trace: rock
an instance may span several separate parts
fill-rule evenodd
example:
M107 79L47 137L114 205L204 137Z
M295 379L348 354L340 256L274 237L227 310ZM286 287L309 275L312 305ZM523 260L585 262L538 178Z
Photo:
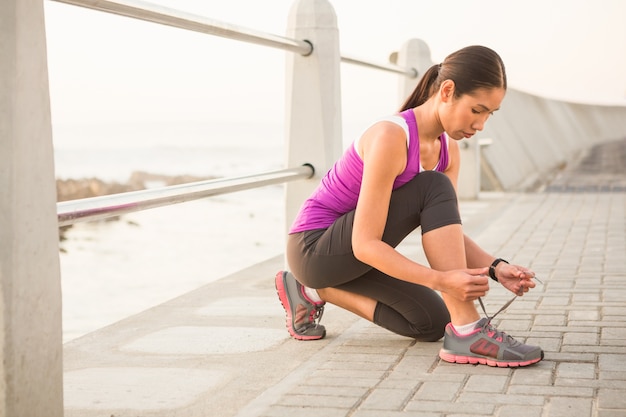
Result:
M106 182L96 178L88 178L84 179L57 179L56 185L57 187L57 202L81 199L99 196L138 190L145 188L137 184L129 183L125 184L121 184L117 182Z
M140 190L148 188L148 184L157 182L165 186L169 186L217 178L215 177L200 177L188 175L178 175L174 176L149 173L141 171L136 171L131 174L129 179L126 183L112 182L106 182L97 178L69 179L57 179L57 202L66 201L120 193Z
M159 183L158 186L168 186L211 179L217 178L215 177L199 177L188 175L179 175L173 176L149 173L141 171L136 171L131 174L129 180L125 183L113 182L107 182L97 178L69 179L57 179L56 184L58 202L83 199L88 198L140 190L154 187L154 183ZM65 232L72 227L70 226L59 228L59 237L60 241L66 240ZM104 220L106 221L119 220L119 216Z

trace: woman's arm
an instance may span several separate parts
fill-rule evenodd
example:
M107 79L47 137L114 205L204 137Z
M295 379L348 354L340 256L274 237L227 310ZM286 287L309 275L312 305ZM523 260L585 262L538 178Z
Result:
M404 256L382 240L383 233L387 222L388 211L395 178L404 171L407 161L407 147L406 136L401 127L382 121L366 132L360 141L358 151L364 161L364 168L362 182L356 209L352 235L352 244L355 257L361 261L393 277L406 281L423 285L433 289L447 293L461 300L472 300L483 294L487 287L478 276L485 273L485 269L475 270L461 269L463 270L439 271L417 263Z
M527 291L531 288L535 287L535 283L531 280L535 273L528 269L517 265L511 265L501 261L496 267L496 275L500 283L506 288L519 295ZM466 260L468 268L479 268L491 265L495 261L496 257L488 253L469 237L464 234L464 240L466 256ZM458 143L452 139L449 145L450 164L448 168L445 172L457 190L458 179L460 163L460 153Z
M469 268L476 268L488 266L493 262L496 258L485 251L475 242L468 236L464 234L464 239L466 254L466 258L467 264Z
M412 261L381 240L386 224L394 179L405 169L407 161L407 140L403 129L395 124L384 122L379 122L366 131L360 140L358 151L364 163L363 177L353 225L352 244L355 257L361 261L391 276L411 282L418 283L437 290L441 280L441 273Z
M494 270L499 283L512 292L520 296L536 286L535 282L532 280L535 274L532 270L518 265L510 264L506 262L499 262ZM477 268L491 265L496 258L486 252L475 243L472 239L465 235L464 238L468 268Z

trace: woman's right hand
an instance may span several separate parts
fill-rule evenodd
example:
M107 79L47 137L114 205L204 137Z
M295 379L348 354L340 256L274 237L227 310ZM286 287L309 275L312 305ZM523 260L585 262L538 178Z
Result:
M480 297L485 296L489 289L489 285L488 268L473 268L475 269L455 270L443 272L443 277L440 291L449 295L462 301L473 301Z

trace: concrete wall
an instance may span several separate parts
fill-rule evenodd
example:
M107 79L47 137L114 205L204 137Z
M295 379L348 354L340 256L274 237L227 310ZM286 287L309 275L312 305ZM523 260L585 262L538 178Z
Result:
M598 143L626 138L626 106L606 106L571 103L543 98L513 89L509 89L500 109L487 123L485 129L476 138L492 138L492 144L482 148L483 168L482 189L501 189L509 191L518 191L527 189L538 183L544 183L556 170L576 160L581 153Z

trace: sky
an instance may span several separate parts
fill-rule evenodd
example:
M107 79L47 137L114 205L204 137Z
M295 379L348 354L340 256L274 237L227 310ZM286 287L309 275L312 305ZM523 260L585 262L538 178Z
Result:
M177 121L237 121L242 119L280 123L284 117L285 51L151 23L44 0L53 124ZM383 63L408 39L420 38L430 46L433 62L440 62L451 52L471 44L482 44L495 49L505 61L510 87L546 97L576 102L626 105L626 2L622 0L536 0L514 1L490 0L428 0L330 0L338 20L341 53ZM153 3L258 31L284 36L292 0L154 0ZM343 63L341 67L343 115L345 121L376 118L394 112L402 100L397 95L397 75Z

